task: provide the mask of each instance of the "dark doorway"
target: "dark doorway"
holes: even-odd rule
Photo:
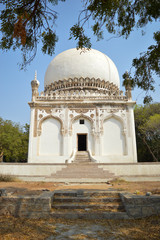
[[[78,134],[78,151],[86,151],[87,149],[87,134]]]

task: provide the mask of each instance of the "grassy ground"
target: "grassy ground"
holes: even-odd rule
[[[22,219],[10,217],[0,217],[0,239],[3,240],[59,240],[59,239],[64,240],[70,239],[81,240],[98,240],[123,240],[160,240],[160,217],[156,216],[157,217],[151,217],[139,220],[100,220],[94,221],[80,220],[76,220],[72,221],[68,220],[55,220],[51,219],[43,220],[36,220]]]

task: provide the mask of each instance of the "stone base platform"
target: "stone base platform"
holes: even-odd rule
[[[102,164],[98,163],[72,164],[49,164],[13,163],[0,163],[0,174],[4,174],[14,176],[26,181],[36,181],[55,182],[88,183],[96,183],[105,182],[112,179],[119,178],[130,181],[160,181],[160,163],[134,163],[130,164],[124,163],[118,164]]]
[[[51,192],[44,192],[40,194],[36,195],[28,195],[23,196],[7,194],[4,189],[0,189],[0,216],[4,215],[17,217],[30,218],[46,218],[46,219],[50,218],[77,219],[134,219],[141,218],[153,215],[160,215],[160,195],[142,196],[132,195],[128,193],[121,192],[113,190],[89,190],[85,189],[69,190],[58,190]]]

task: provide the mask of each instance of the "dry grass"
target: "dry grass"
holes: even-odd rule
[[[126,183],[130,183],[129,182],[121,178],[116,178],[110,181],[112,184],[124,183],[128,184]]]
[[[91,239],[100,239],[129,240],[160,240],[160,217],[156,216],[138,220],[91,220],[56,220],[52,219],[42,220],[36,220],[24,219],[9,217],[0,217],[0,240],[29,240],[33,239],[44,240],[52,236],[53,237],[49,239],[72,239],[76,240]]]
[[[8,174],[0,174],[0,182],[16,182],[21,181],[15,177]]]

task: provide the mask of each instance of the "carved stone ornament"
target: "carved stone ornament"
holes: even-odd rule
[[[61,130],[62,137],[63,135],[64,137],[66,133],[63,127]]]
[[[110,113],[115,113],[119,111],[119,109],[108,109],[107,112]]]
[[[124,118],[125,117],[125,113],[123,112],[121,112],[121,117]]]
[[[47,114],[51,114],[52,112],[52,110],[50,109],[45,109],[45,111]]]
[[[88,109],[75,109],[75,112],[78,113],[86,113],[90,110]]]
[[[39,96],[37,95],[36,99],[40,101],[43,100],[52,100],[57,99],[55,100],[66,99],[81,99],[85,98],[94,99],[98,98],[101,99],[112,100],[127,101],[127,96],[123,95],[123,91],[119,90],[118,86],[108,81],[105,81],[98,78],[99,79],[91,78],[87,78],[79,77],[81,78],[76,78],[70,79],[72,78],[56,81],[45,87],[44,93],[43,93]]]
[[[126,136],[127,131],[125,127],[122,131],[122,135]]]
[[[68,115],[71,117],[69,118],[73,118],[73,114]]]

